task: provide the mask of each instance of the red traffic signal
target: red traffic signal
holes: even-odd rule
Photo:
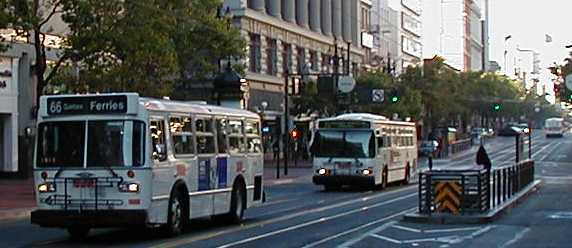
[[[291,131],[290,134],[293,139],[298,139],[300,136],[300,132],[296,129],[295,129]]]

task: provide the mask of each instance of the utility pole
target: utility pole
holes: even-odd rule
[[[288,133],[289,133],[288,127],[289,123],[289,110],[288,97],[289,91],[288,93],[289,85],[289,67],[284,73],[284,109],[284,126],[282,134],[281,134],[283,146],[284,168],[284,175],[288,175],[288,159],[289,137]],[[279,175],[279,170],[277,167],[277,172]]]

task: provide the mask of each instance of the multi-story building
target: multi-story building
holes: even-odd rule
[[[427,14],[426,18],[433,20],[426,23],[424,38],[426,46],[424,55],[428,58],[438,55],[444,58],[446,63],[457,70],[464,71],[483,71],[487,69],[488,53],[488,22],[485,20],[488,15],[488,5],[487,0],[425,0],[424,5]],[[483,14],[481,5],[485,6]]]
[[[401,73],[404,68],[410,65],[417,66],[422,64],[422,34],[422,24],[421,20],[422,10],[421,0],[373,0],[372,23],[372,32],[375,38],[375,55],[372,62],[382,68],[389,68],[393,72],[397,74]]]
[[[249,87],[248,93],[247,108],[253,110],[260,109],[264,104],[266,113],[279,115],[283,110],[283,88],[285,72],[295,73],[304,70],[305,65],[310,65],[313,72],[332,72],[332,58],[334,54],[336,44],[340,47],[339,56],[346,56],[348,43],[351,44],[350,72],[355,73],[365,68],[373,46],[373,36],[369,34],[371,1],[367,0],[226,0],[224,8],[230,9],[233,17],[233,24],[240,29],[243,36],[248,43],[245,62],[247,67],[246,77]],[[344,69],[349,64],[344,64],[339,67]]]

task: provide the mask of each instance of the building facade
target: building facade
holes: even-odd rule
[[[402,72],[402,63],[398,61],[401,56],[400,24],[400,12],[396,9],[391,7],[388,0],[374,0],[371,17],[372,21],[372,27],[371,31],[374,36],[374,55],[372,59],[371,64],[380,68],[387,68],[388,62],[392,67],[395,63],[394,73],[398,74]]]
[[[373,39],[369,33],[371,1],[367,0],[226,0],[224,4],[231,12],[233,17],[233,24],[240,29],[248,44],[244,63],[246,67],[246,78],[249,88],[247,95],[247,108],[251,110],[260,110],[264,104],[264,112],[277,115],[283,111],[284,76],[287,71],[291,74],[309,70],[313,72],[333,72],[333,57],[336,43],[339,48],[339,55],[345,57],[341,62],[340,73],[349,66],[351,73],[355,74],[364,69],[370,56],[373,45]],[[348,44],[350,44],[350,58],[349,65],[346,58]]]
[[[426,17],[432,20],[426,23],[427,26],[424,31],[426,48],[425,53],[426,58],[432,57],[436,55],[443,57],[446,63],[457,70],[464,71],[486,71],[488,62],[488,21],[486,20],[488,15],[488,0],[427,0],[423,2],[427,13]]]
[[[422,64],[423,60],[423,44],[422,40],[423,32],[421,18],[423,10],[422,0],[401,0],[400,27],[400,33],[402,57],[402,68],[406,68],[408,66],[418,66]]]

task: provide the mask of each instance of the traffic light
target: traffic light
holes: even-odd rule
[[[501,111],[502,107],[502,104],[500,103],[494,103],[493,106],[493,110],[494,112],[498,112]]]
[[[292,139],[295,140],[296,140],[300,137],[300,133],[297,129],[293,129],[290,134]]]
[[[396,90],[392,90],[389,98],[390,103],[394,104],[399,102],[401,98],[398,91]]]
[[[562,84],[554,84],[554,92],[555,98],[558,102],[561,98],[562,88]]]

